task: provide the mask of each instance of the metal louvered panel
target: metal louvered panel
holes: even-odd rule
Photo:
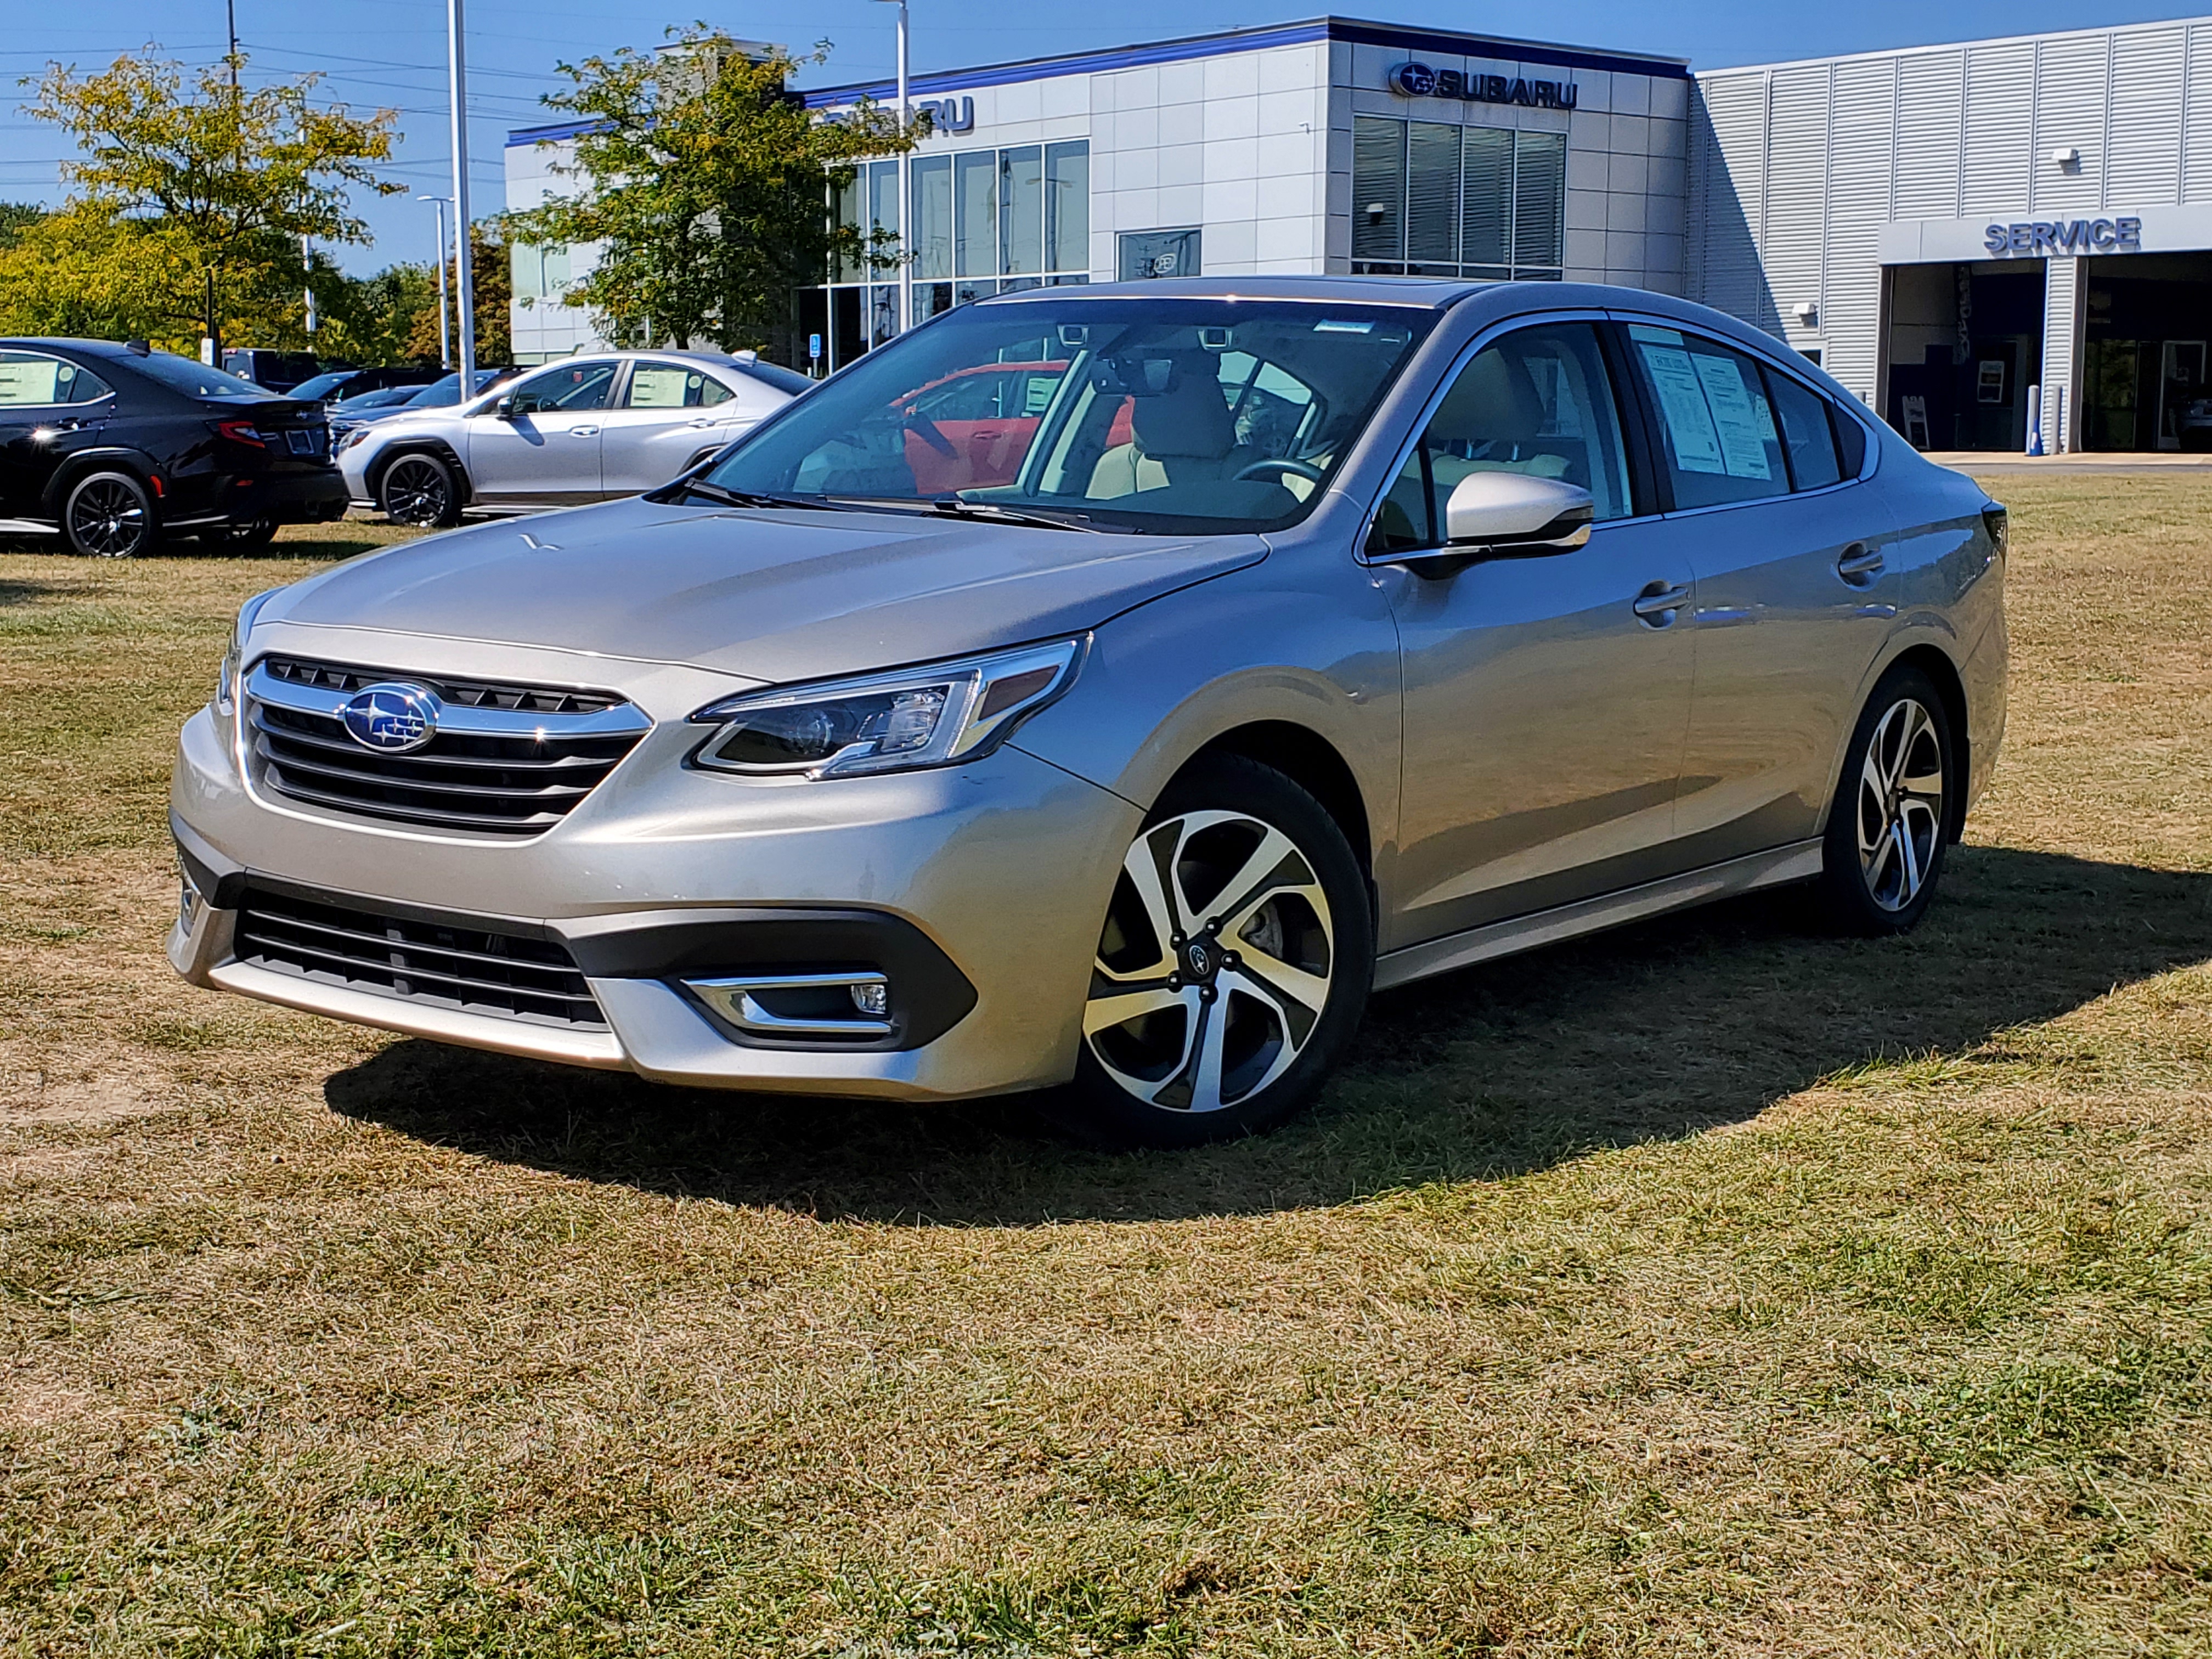
[[[1763,244],[1767,289],[1779,307],[1820,301],[1826,228],[1831,68],[1820,64],[1774,71],[1771,80]],[[1756,318],[1758,324],[1779,334],[1786,331],[1781,316]]]
[[[1899,62],[1899,80],[1895,127],[1898,138],[1892,212],[1898,220],[1955,217],[1960,212],[1960,152],[1964,118],[1964,54],[1952,49],[1942,52],[1905,55]]]
[[[2041,42],[2036,93],[2032,208],[2039,214],[2092,213],[2102,205],[2112,35],[2100,34],[2083,38],[2059,38]],[[2051,165],[2049,157],[2063,147],[2080,150],[2079,165],[2067,170]],[[2132,120],[2136,112],[2130,108],[2123,118]]]
[[[1693,113],[1692,200],[1696,214],[1690,253],[1691,295],[1703,302],[1748,321],[1769,312],[1757,240],[1764,205],[1767,77],[1762,73],[1717,76],[1703,81]]]
[[[1963,191],[1966,216],[2019,216],[2029,205],[2033,147],[2033,103],[2035,49],[2033,42],[1972,46],[1968,51]]]
[[[2197,24],[2189,27],[2185,76],[2183,147],[2183,200],[2191,203],[2212,203],[2212,24]]]
[[[1469,264],[1504,267],[1511,264],[1510,245],[1514,135],[1511,130],[1469,126],[1463,130],[1463,187],[1462,230],[1462,258]]]
[[[1852,59],[1835,65],[1828,155],[1826,280],[1822,295],[1821,329],[1825,366],[1850,390],[1871,403],[1876,389],[1880,291],[1879,237],[1889,215],[1897,89],[1896,59]]]
[[[1459,200],[1460,129],[1454,125],[1415,121],[1409,125],[1407,149],[1407,258],[1417,262],[1455,263]]]
[[[2179,201],[2183,114],[2183,74],[2187,42],[2183,29],[2120,32],[2112,38],[2112,92],[2114,103],[2106,175],[2105,205],[2114,206]]]
[[[1405,257],[1406,121],[1358,116],[1353,121],[1352,255],[1355,259],[1402,260]]]
[[[1522,131],[1516,137],[1513,246],[1516,268],[1563,266],[1566,137],[1563,134]]]

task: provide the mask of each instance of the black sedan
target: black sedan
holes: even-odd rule
[[[347,489],[332,460],[323,407],[277,396],[245,380],[143,344],[64,339],[0,339],[0,531],[60,535],[77,553],[116,558],[143,555],[165,537],[190,537],[222,550],[246,550],[268,542],[281,523],[334,521],[346,510]]]

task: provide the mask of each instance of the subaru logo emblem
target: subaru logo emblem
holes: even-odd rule
[[[441,706],[436,695],[422,685],[400,683],[382,683],[368,686],[349,699],[337,711],[349,734],[362,746],[386,753],[404,753],[421,748],[434,736]]]

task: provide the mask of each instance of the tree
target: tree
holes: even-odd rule
[[[859,159],[899,154],[929,131],[924,117],[902,131],[894,115],[866,100],[837,123],[814,118],[786,85],[800,61],[783,52],[749,58],[728,35],[696,25],[658,52],[623,52],[560,67],[575,86],[545,100],[592,124],[577,138],[575,163],[562,169],[584,182],[577,195],[506,217],[514,240],[536,246],[599,244],[597,266],[568,291],[568,301],[590,308],[607,337],[627,343],[684,345],[705,339],[729,349],[753,347],[790,362],[797,330],[795,291],[823,281],[834,259],[882,270],[895,264],[887,236],[866,237],[855,227],[831,222],[830,194],[852,182]],[[826,42],[804,62],[825,61]]]
[[[313,103],[314,74],[261,87],[243,84],[244,53],[186,79],[185,66],[155,58],[121,56],[105,73],[81,77],[60,64],[47,67],[26,111],[67,133],[84,158],[64,165],[71,194],[61,210],[22,226],[0,253],[0,313],[11,327],[144,337],[188,349],[210,321],[225,335],[279,346],[305,343],[303,288],[315,285],[319,306],[337,297],[344,280],[325,257],[303,269],[302,237],[324,244],[366,244],[367,227],[352,210],[351,189],[396,194],[406,187],[381,180],[375,166],[390,160],[397,111],[357,118],[343,105]],[[209,276],[215,278],[216,314],[208,317]]]
[[[471,235],[471,290],[477,362],[485,365],[502,365],[512,360],[510,299],[512,295],[511,251],[497,222],[473,223]],[[440,361],[440,321],[434,267],[424,268],[428,304],[414,313],[400,356],[431,362]],[[453,352],[458,355],[457,322],[452,318],[451,295],[458,291],[458,274],[452,260],[447,258],[448,334]]]

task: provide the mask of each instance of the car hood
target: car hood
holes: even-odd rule
[[[1080,533],[896,514],[706,509],[665,506],[635,498],[560,514],[480,525],[360,557],[278,594],[261,613],[263,620],[426,635],[689,664],[770,683],[862,672],[1083,631],[1139,603],[1265,558],[1267,545],[1255,534],[1191,538]]]

